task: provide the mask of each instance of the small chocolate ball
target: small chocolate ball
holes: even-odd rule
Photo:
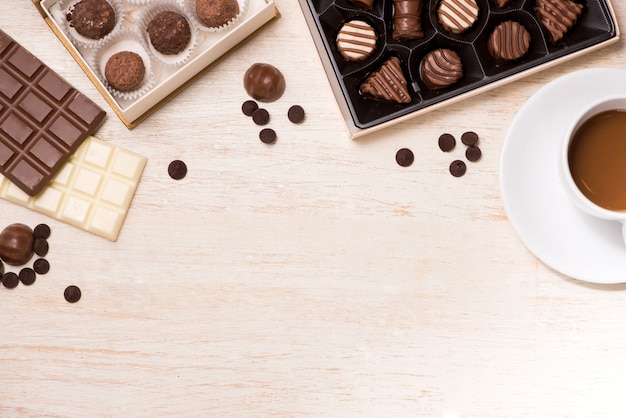
[[[263,102],[272,102],[278,100],[283,94],[285,90],[285,80],[283,74],[275,67],[269,64],[261,63],[255,63],[247,70],[244,76],[244,88],[249,95],[256,100]]]
[[[240,12],[239,3],[237,0],[196,0],[196,12],[199,19],[208,27],[217,28],[227,24],[237,16]]]
[[[31,228],[26,225],[19,223],[8,225],[0,234],[0,258],[7,264],[15,266],[23,265],[31,259],[34,253],[33,247],[35,239]]]
[[[112,6],[105,0],[81,0],[73,6],[67,17],[72,27],[81,35],[93,39],[101,39],[112,31],[116,22],[115,12]]]
[[[148,23],[147,30],[152,46],[159,52],[166,55],[175,55],[185,50],[191,39],[191,30],[189,24],[184,16],[176,12],[170,11],[161,11]]]
[[[108,60],[105,66],[105,76],[110,85],[114,88],[122,92],[127,92],[135,90],[139,88],[145,76],[146,69],[141,56],[134,52],[128,51],[122,51],[111,56]]]

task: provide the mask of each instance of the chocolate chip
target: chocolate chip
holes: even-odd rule
[[[42,257],[46,256],[49,250],[49,245],[46,239],[44,238],[36,238],[34,242],[33,248],[35,253],[36,254],[41,257]]]
[[[265,125],[269,123],[270,117],[268,111],[262,108],[258,108],[260,109],[255,110],[252,115],[252,118],[255,124],[260,125]]]
[[[276,140],[276,133],[273,129],[269,128],[265,128],[260,131],[259,136],[260,140],[264,143],[267,144],[271,144],[275,142]]]
[[[456,141],[453,135],[447,133],[443,133],[439,138],[438,143],[440,149],[444,152],[448,152],[452,151],[455,147],[456,143]]]
[[[23,283],[21,284],[28,286],[32,285],[35,282],[36,278],[36,274],[34,270],[30,268],[23,268],[19,273],[18,279]]]
[[[398,150],[396,154],[396,161],[399,165],[403,167],[407,167],[411,165],[414,161],[414,155],[412,151],[410,149],[406,148],[401,148],[403,149]]]
[[[177,180],[183,179],[187,173],[187,167],[185,163],[180,160],[174,160],[169,164],[168,169],[168,173],[171,178]]]
[[[479,139],[478,135],[474,132],[473,131],[469,131],[464,133],[463,133],[461,137],[461,142],[464,144],[469,146],[477,144]]]
[[[50,237],[51,233],[50,227],[46,224],[41,224],[37,225],[33,230],[33,234],[35,238],[41,238],[46,239]]]
[[[48,261],[43,258],[41,258],[34,261],[33,266],[34,271],[38,274],[43,274],[41,275],[48,273],[50,269],[50,265]]]
[[[474,145],[473,145],[468,147],[465,153],[467,159],[472,162],[476,162],[476,161],[480,160],[482,154],[481,150],[478,146]]]
[[[463,161],[459,160],[454,160],[450,165],[449,169],[451,174],[455,177],[459,177],[463,176],[466,172],[466,165]]]
[[[75,303],[79,301],[81,297],[82,294],[80,288],[74,285],[70,285],[65,289],[64,293],[64,297],[67,302],[71,303]]]
[[[258,104],[253,100],[246,100],[242,105],[242,111],[244,115],[248,116],[252,116],[254,112],[258,109]]]
[[[19,279],[17,274],[13,272],[8,272],[2,275],[2,283],[6,288],[11,289],[16,288],[19,282]]]
[[[299,105],[294,105],[289,108],[288,113],[288,119],[293,123],[298,124],[303,122],[305,118],[305,112],[303,108]]]

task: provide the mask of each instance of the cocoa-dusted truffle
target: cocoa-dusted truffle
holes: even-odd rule
[[[220,27],[228,23],[238,15],[240,10],[238,0],[196,0],[196,12],[200,20],[209,27],[216,28]]]
[[[179,13],[171,11],[164,11],[159,13],[151,19],[147,26],[147,31],[152,46],[159,52],[166,55],[175,55],[185,50],[191,39],[191,30],[187,19]]]
[[[115,26],[116,20],[115,12],[112,6],[105,0],[81,0],[73,6],[67,15],[67,19],[72,27],[82,36],[92,39],[101,39],[112,31]]]
[[[127,92],[135,90],[140,86],[145,76],[146,69],[142,59],[137,53],[129,51],[122,51],[111,56],[108,60],[105,67],[105,76],[109,84],[114,88],[122,92]]]

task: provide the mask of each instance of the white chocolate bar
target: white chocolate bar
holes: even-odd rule
[[[147,161],[146,157],[90,136],[83,143],[37,196],[30,197],[5,177],[0,176],[0,198],[10,201],[113,241],[117,239]]]

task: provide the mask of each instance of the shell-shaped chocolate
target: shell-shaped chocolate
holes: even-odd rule
[[[463,33],[473,26],[477,19],[479,12],[479,8],[475,0],[442,0],[438,6],[437,13],[438,20],[442,27],[449,32],[456,34]]]
[[[509,20],[501,23],[495,27],[488,40],[487,46],[489,52],[497,61],[508,62],[517,60],[521,58],[528,52],[531,38],[530,34],[526,28],[518,22]]]
[[[360,88],[360,93],[381,100],[399,103],[410,103],[411,99],[407,87],[407,83],[401,68],[400,60],[396,57],[392,57],[383,63],[381,67],[369,75]]]
[[[368,58],[376,48],[377,40],[376,32],[370,24],[361,20],[356,19],[347,22],[341,27],[337,35],[336,42],[337,48],[342,57],[348,61],[362,61]]]
[[[440,48],[430,52],[424,56],[421,62],[420,69],[420,74],[423,81],[429,88],[436,89],[447,87],[457,82],[463,76],[463,67],[461,59],[457,53],[449,49]]]
[[[570,0],[536,0],[535,6],[537,15],[541,24],[545,29],[548,34],[551,43],[555,44],[562,40],[567,33],[571,30],[578,20],[583,11],[583,5]]]

